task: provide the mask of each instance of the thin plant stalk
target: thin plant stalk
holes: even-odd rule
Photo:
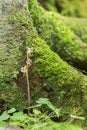
[[[27,67],[26,75],[27,81],[27,86],[28,98],[28,104],[30,107],[30,90],[29,77],[28,69],[29,63],[28,65],[29,55],[27,51],[27,61],[26,66],[27,64],[26,68]]]

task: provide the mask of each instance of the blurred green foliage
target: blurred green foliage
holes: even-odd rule
[[[48,7],[49,10],[56,11],[57,13],[57,11],[64,15],[72,16],[81,17],[87,17],[87,0],[46,0],[43,2],[45,2],[47,7]]]

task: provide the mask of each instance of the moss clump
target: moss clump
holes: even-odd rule
[[[79,61],[81,61],[83,64],[85,60],[86,62],[87,52],[83,50],[85,49],[83,48],[87,48],[87,45],[85,43],[81,44],[81,43],[75,34],[66,26],[62,22],[57,20],[52,13],[46,11],[41,7],[39,5],[37,1],[36,0],[32,1],[30,0],[29,3],[29,8],[31,15],[33,19],[34,24],[37,30],[40,37],[45,40],[52,50],[61,56],[61,58],[62,58],[67,61],[71,63]]]
[[[63,16],[58,13],[50,12],[49,12],[52,16],[53,14],[54,19],[55,19],[64,25],[69,27],[79,38],[80,39],[82,39],[78,41],[83,44],[83,42],[87,43],[87,25],[86,18],[82,18],[68,17]]]
[[[57,20],[59,20],[65,24],[65,25],[70,27],[70,28],[79,38],[79,39],[83,40],[82,41],[83,42],[87,43],[87,23],[85,18],[74,18],[70,17],[72,18],[61,16],[60,14],[60,16],[56,14],[57,18]],[[82,42],[82,44],[83,44],[83,43]],[[80,42],[81,42],[81,41],[80,41]]]
[[[83,90],[83,86],[86,77],[82,74],[70,67],[67,63],[60,59],[60,57],[56,54],[50,50],[50,49],[43,40],[39,39],[40,38],[36,38],[32,41],[32,45],[35,50],[34,51],[34,55],[33,53],[32,58],[35,58],[32,69],[31,77],[33,77],[29,80],[31,81],[32,90],[31,95],[32,93],[32,100],[34,97],[34,100],[39,98],[43,96],[51,99],[52,102],[58,107],[60,107],[65,110],[65,111],[70,110],[70,113],[76,107],[77,107],[83,110],[85,107],[83,108],[84,105],[80,105],[83,104],[82,101],[83,99],[85,104],[86,98],[84,92],[81,90]],[[86,91],[86,85],[85,83],[84,91]],[[83,95],[85,96],[80,96]],[[80,80],[81,79],[83,80]]]

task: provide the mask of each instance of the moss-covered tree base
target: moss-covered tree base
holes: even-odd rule
[[[16,107],[17,109],[21,109],[26,108],[27,104],[27,89],[26,76],[21,73],[20,70],[26,63],[26,55],[27,47],[33,47],[33,52],[30,58],[32,59],[32,65],[29,69],[30,92],[31,94],[31,105],[35,103],[35,100],[41,97],[45,97],[50,99],[54,105],[64,110],[64,112],[69,113],[77,111],[77,113],[82,113],[82,114],[86,113],[87,103],[86,105],[87,99],[87,76],[84,75],[72,67],[66,62],[60,58],[60,57],[57,52],[52,51],[48,45],[48,40],[50,45],[51,43],[48,37],[46,38],[41,39],[41,35],[38,35],[37,31],[36,30],[41,24],[41,23],[45,25],[46,21],[41,20],[39,25],[38,21],[35,28],[32,21],[36,20],[37,22],[37,17],[31,18],[31,16],[30,12],[35,10],[31,10],[31,6],[29,6],[29,11],[23,6],[25,8],[19,10],[19,5],[21,6],[23,5],[18,4],[18,7],[17,3],[12,6],[15,10],[7,8],[5,8],[9,10],[7,11],[13,11],[14,13],[11,12],[11,14],[7,15],[6,20],[2,19],[2,22],[6,24],[6,26],[12,27],[10,35],[9,33],[9,29],[7,29],[6,35],[5,35],[4,31],[2,36],[6,36],[3,38],[7,38],[9,39],[5,41],[0,43],[1,49],[0,54],[1,52],[0,59],[0,67],[1,65],[0,72],[0,100],[4,100],[5,104],[5,106],[10,107]],[[70,47],[71,47],[70,51],[74,54],[75,54],[75,50],[73,53],[74,46],[75,48],[75,43],[73,43],[73,38],[71,43],[70,41],[69,43]],[[39,8],[39,6],[35,5],[37,2],[33,0],[29,0],[29,4],[33,6],[33,5]],[[64,27],[65,28],[64,32],[64,36],[65,36],[65,32],[69,34],[69,31],[72,35],[72,32]],[[79,50],[76,54],[77,57],[82,56],[79,48]],[[49,20],[50,15],[48,18],[48,25],[51,24]],[[58,27],[60,28],[57,23],[57,26],[55,26],[55,31]],[[43,16],[41,16],[38,18],[45,16],[44,11],[43,12]],[[59,43],[58,48],[59,50],[61,47]],[[66,56],[65,51],[63,51],[64,55]],[[53,24],[52,17],[51,20],[53,26]],[[48,15],[46,15],[46,19],[43,20],[46,20]],[[61,33],[61,31],[59,28],[59,32]],[[44,37],[47,34],[43,34]],[[84,57],[80,57],[84,59],[86,55]],[[66,46],[66,51],[68,51],[67,48]],[[61,42],[61,46],[62,44],[64,42]],[[0,38],[2,38],[1,35]],[[76,45],[79,46],[79,44]],[[67,57],[68,59],[68,54]]]

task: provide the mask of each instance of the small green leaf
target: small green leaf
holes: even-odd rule
[[[11,113],[13,113],[17,110],[14,108],[10,109],[8,111],[9,115]]]
[[[9,119],[9,115],[6,110],[0,117],[0,121],[4,121]]]
[[[27,119],[28,117],[28,115],[23,113],[24,112],[20,111],[15,113],[9,118],[13,121],[23,121]]]
[[[6,126],[6,122],[0,120],[0,126]]]
[[[41,113],[42,112],[36,109],[33,109],[33,113],[36,115],[40,115]]]
[[[39,98],[36,102],[39,104],[44,105],[42,104],[47,104],[49,100],[50,99],[44,98]]]
[[[39,105],[43,106],[41,105],[47,105],[49,109],[50,109],[55,112],[55,113],[59,118],[60,113],[60,109],[58,109],[50,102],[48,98],[40,98],[36,101]]]
[[[46,104],[50,109],[54,111],[56,108],[52,103],[48,101]]]
[[[80,117],[75,115],[71,115],[69,116],[75,119],[84,120],[85,120],[85,117]]]
[[[60,109],[55,109],[55,111],[54,111],[58,118],[60,115]]]

